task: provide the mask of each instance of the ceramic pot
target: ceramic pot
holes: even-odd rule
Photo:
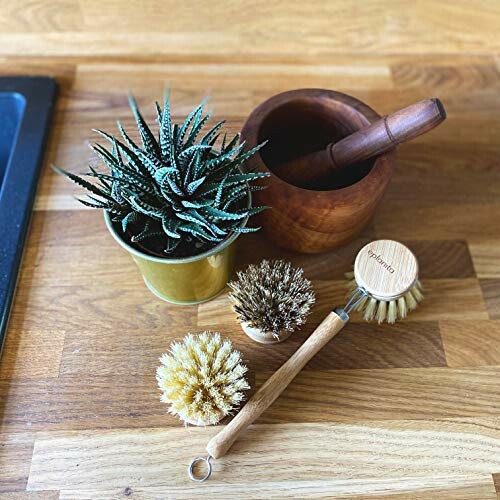
[[[236,240],[240,233],[234,233],[213,248],[201,254],[189,257],[181,258],[157,257],[144,253],[128,244],[117,231],[107,212],[103,212],[107,227],[113,237],[124,249],[128,251],[139,269],[146,285],[157,297],[168,302],[181,305],[197,304],[210,300],[223,291],[234,270]]]

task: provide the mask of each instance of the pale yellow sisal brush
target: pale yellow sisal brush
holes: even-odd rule
[[[368,321],[374,319],[380,323],[384,321],[391,323],[406,317],[407,313],[414,309],[423,298],[420,284],[418,280],[418,263],[413,253],[403,244],[389,240],[378,240],[368,244],[361,249],[356,258],[352,278],[352,290],[348,301],[344,308],[338,308],[331,312],[301,346],[263,385],[246,404],[232,421],[207,444],[208,457],[195,457],[188,468],[191,479],[201,482],[209,478],[212,469],[210,460],[224,456],[241,433],[261,415],[275,400],[316,353],[326,345],[346,324],[352,311],[360,311]],[[194,471],[195,463],[206,462],[206,472],[199,477]]]

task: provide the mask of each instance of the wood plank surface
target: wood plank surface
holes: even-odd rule
[[[476,423],[448,421],[390,421],[375,425],[371,422],[352,424],[311,423],[252,426],[234,446],[232,455],[214,462],[214,476],[211,487],[218,483],[227,484],[237,495],[253,484],[258,488],[269,479],[267,464],[271,463],[284,482],[281,487],[285,490],[296,482],[309,481],[314,476],[320,483],[326,480],[331,493],[361,493],[376,492],[382,481],[385,486],[410,479],[417,483],[425,484],[427,477],[452,479],[476,474],[481,476],[500,465],[500,442],[490,426],[498,429],[498,420],[482,421],[478,419]],[[216,433],[216,428],[186,430],[178,429],[140,429],[132,431],[70,432],[39,435],[35,445],[28,484],[28,490],[61,489],[87,489],[134,488],[143,483],[153,487],[161,486],[168,476],[173,492],[184,484],[185,465],[195,450],[202,451],[198,444]],[[193,490],[193,494],[203,495],[203,489]],[[307,461],[307,468],[300,465],[302,459]],[[463,454],[469,456],[468,460],[461,459]],[[273,446],[269,448],[269,440],[273,440]],[[164,444],[175,443],[173,447]]]
[[[310,2],[149,1],[143,2],[80,0],[0,0],[0,74],[52,75],[58,80],[60,91],[0,367],[0,499],[221,498],[284,498],[496,500],[500,495],[500,4],[495,1],[371,0],[364,2],[314,0]],[[116,117],[136,136],[125,93],[133,91],[148,120],[155,117],[154,103],[168,82],[171,89],[173,118],[180,121],[207,94],[216,119],[227,119],[227,130],[236,134],[253,108],[275,93],[301,87],[324,87],[352,94],[384,115],[429,96],[442,99],[449,119],[435,131],[399,148],[396,173],[373,220],[353,242],[324,255],[300,255],[274,246],[263,232],[241,237],[237,268],[265,259],[284,258],[303,268],[317,291],[317,303],[307,325],[284,343],[272,347],[254,343],[241,330],[225,293],[201,306],[177,307],[160,301],[147,290],[135,265],[107,232],[101,214],[85,208],[74,199],[78,189],[48,168],[51,163],[78,173],[98,162],[88,145],[98,139],[91,128],[116,131]],[[188,332],[217,328],[234,343],[250,370],[251,395],[298,347],[330,309],[345,301],[344,277],[360,247],[374,238],[396,238],[411,247],[417,256],[427,299],[409,319],[392,327],[367,324],[357,315],[340,335],[319,353],[268,411],[242,437],[227,456],[215,462],[213,478],[202,485],[190,482],[185,470],[192,457],[199,455],[219,428],[185,428],[160,401],[154,373],[161,353]]]

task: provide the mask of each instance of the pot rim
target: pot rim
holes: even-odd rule
[[[115,240],[125,249],[130,253],[143,259],[158,263],[169,264],[178,264],[194,262],[211,256],[219,252],[234,242],[241,233],[233,232],[222,241],[210,249],[200,254],[181,258],[156,257],[145,253],[133,247],[125,241],[123,239],[117,232],[114,227],[109,214],[106,210],[103,210],[104,220],[109,231]],[[251,207],[252,203],[252,195],[250,189],[248,189],[248,207]],[[242,220],[240,227],[245,227],[249,219],[248,215],[246,218]]]

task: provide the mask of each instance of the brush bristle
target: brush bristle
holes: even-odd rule
[[[397,300],[398,318],[402,319],[406,318],[407,314],[407,309],[406,302],[404,298],[405,297],[401,297]]]
[[[387,315],[387,322],[391,324],[395,322],[397,319],[397,308],[396,301],[392,299],[389,303]]]
[[[249,386],[244,376],[247,369],[241,362],[240,352],[233,350],[230,340],[221,340],[220,334],[216,332],[204,332],[198,335],[189,334],[180,342],[172,343],[169,353],[163,354],[160,359],[161,365],[157,370],[157,379],[159,387],[162,392],[161,401],[170,404],[169,412],[180,417],[184,422],[207,425],[216,423],[224,416],[229,414],[244,398],[243,391],[248,390]]]
[[[422,287],[420,283],[421,282],[417,282],[416,286],[412,288],[412,293],[414,297],[417,302],[418,303],[422,301],[424,297],[423,294]]]
[[[385,301],[378,301],[378,305],[377,310],[376,319],[379,324],[386,320],[387,314],[387,302]]]
[[[365,301],[366,307],[364,308],[364,317],[366,321],[372,321],[375,316],[375,315],[377,308],[378,301],[375,299],[370,297],[368,301]],[[363,308],[360,308],[361,304],[359,304],[357,309],[361,312],[363,312]]]
[[[355,310],[361,313],[366,321],[371,321],[375,318],[379,324],[385,321],[391,324],[407,317],[408,312],[413,311],[424,298],[422,284],[418,281],[404,296],[394,300],[386,301],[378,300],[368,295],[357,305]],[[345,274],[346,277],[349,281],[347,286],[350,296],[358,289],[358,285],[355,280],[353,271]]]
[[[305,323],[315,301],[315,295],[311,282],[304,277],[303,269],[294,267],[288,262],[281,260],[270,262],[264,259],[259,265],[249,265],[245,271],[237,273],[237,278],[228,284],[232,291],[228,296],[233,303],[233,307],[238,316],[239,321],[247,323],[250,327],[258,329],[263,332],[270,332],[275,336],[279,336],[280,332],[293,331]]]

